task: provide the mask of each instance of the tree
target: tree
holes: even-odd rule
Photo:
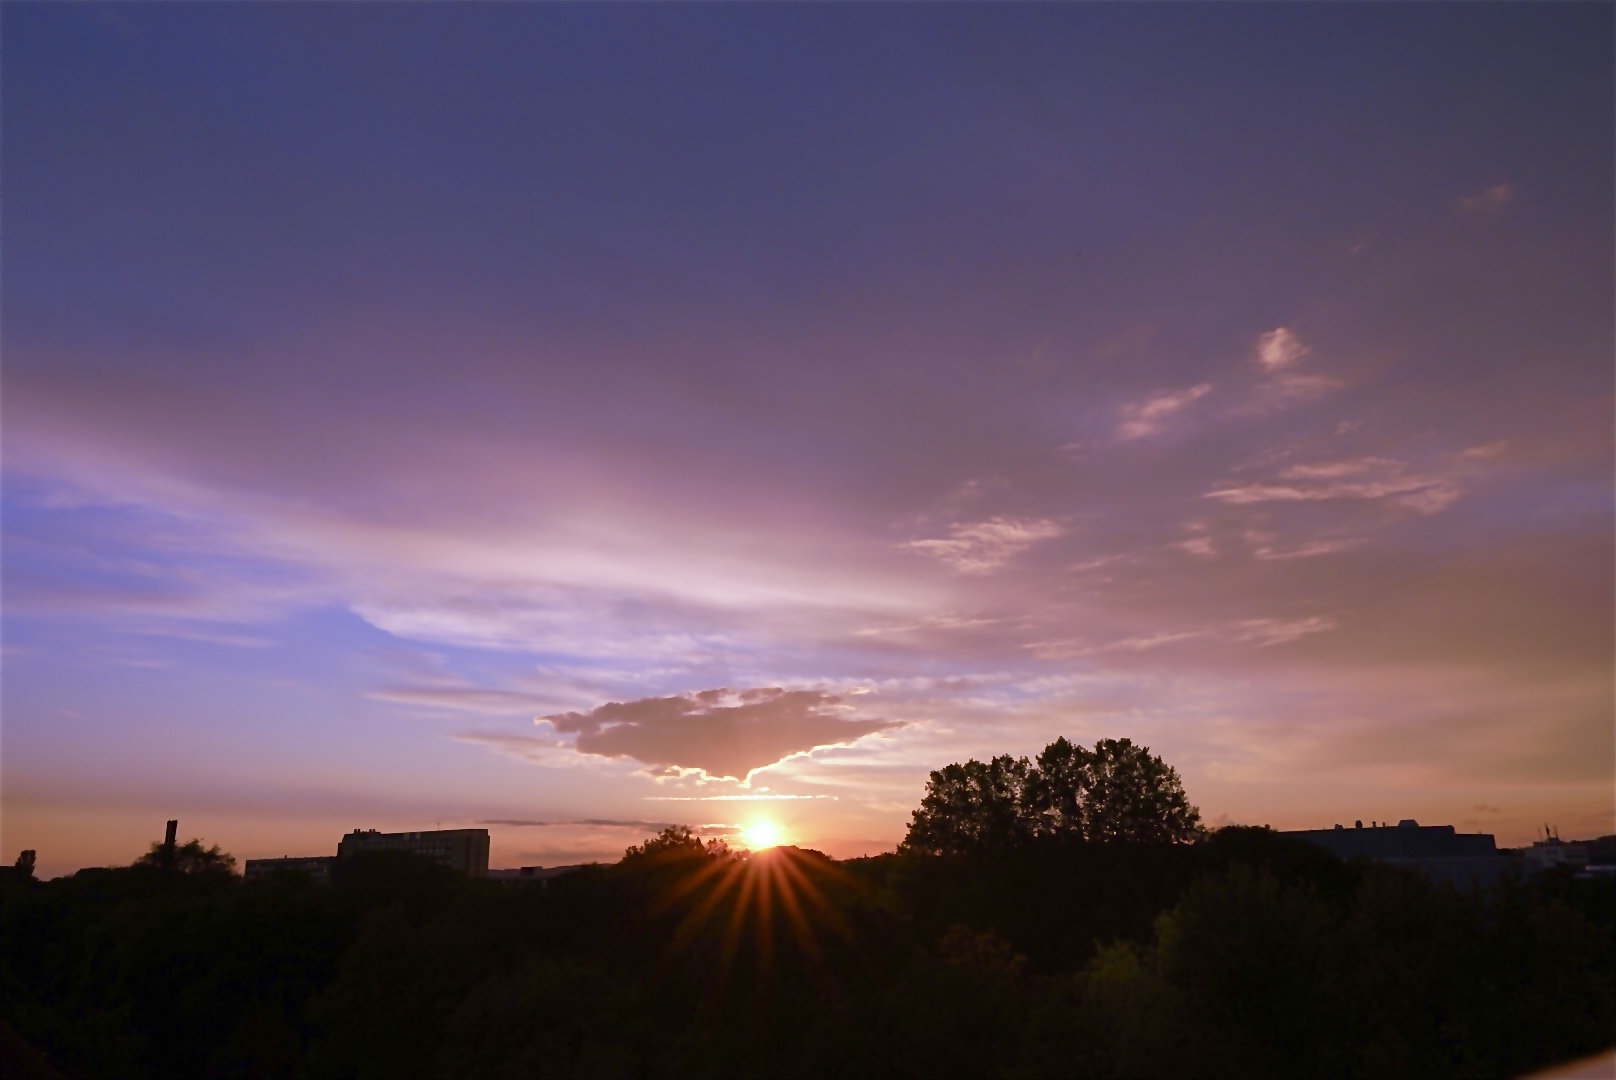
[[[1092,784],[1092,754],[1060,737],[1039,754],[1028,789],[1028,800],[1032,813],[1031,824],[1035,836],[1087,837],[1085,792]]]
[[[19,855],[14,864],[15,874],[19,879],[31,880],[35,877],[36,851],[32,849],[24,849]]]
[[[1184,843],[1199,835],[1199,811],[1188,802],[1176,770],[1128,739],[1098,741],[1091,751],[1059,737],[1035,761],[1001,755],[986,763],[972,760],[932,772],[921,807],[914,813],[902,850],[942,854],[1020,845],[1038,839]]]
[[[1146,748],[1123,739],[1097,741],[1085,775],[1089,787],[1083,800],[1083,837],[1090,841],[1187,842],[1196,838],[1200,831],[1199,810],[1189,803],[1177,772]]]
[[[190,875],[227,876],[234,873],[236,861],[233,856],[221,850],[217,844],[204,849],[200,840],[193,839],[184,844],[171,848],[162,843],[154,842],[149,852],[138,859],[135,864],[175,870]]]
[[[915,811],[903,849],[941,853],[1017,845],[1034,832],[1027,795],[1032,769],[1027,759],[1000,755],[985,763],[972,759],[931,773],[921,807]]]
[[[688,825],[667,826],[656,836],[626,849],[624,859],[629,860],[672,861],[708,855],[714,856],[730,854],[727,843],[719,838],[705,842],[695,835]]]

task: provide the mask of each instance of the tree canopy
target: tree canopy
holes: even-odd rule
[[[136,865],[144,865],[173,870],[190,875],[227,876],[234,874],[236,861],[233,856],[221,850],[217,844],[205,848],[201,841],[194,838],[184,844],[170,847],[160,842],[153,842],[148,852],[136,860]]]
[[[1186,843],[1200,833],[1199,811],[1188,801],[1176,770],[1129,739],[1100,739],[1091,750],[1062,738],[1048,745],[1033,761],[1001,754],[985,763],[972,759],[931,773],[921,807],[914,812],[903,850],[940,854],[1015,846],[1039,839]]]
[[[326,884],[295,873],[254,877],[136,867],[88,869],[43,883],[0,872],[0,1076],[24,1076],[17,1048],[57,1074],[87,1077],[422,1077],[1041,1076],[1104,1080],[1143,1076],[1517,1076],[1603,1048],[1616,1028],[1616,881],[1576,878],[1568,866],[1464,894],[1407,869],[1354,861],[1264,828],[1224,827],[1197,844],[1031,842],[939,859],[883,855],[840,862],[789,847],[747,856],[677,826],[637,846],[621,861],[528,881],[471,879],[410,851],[380,851],[341,861]],[[1117,827],[1093,802],[1108,771],[1134,755],[1064,746],[1024,763],[1013,758],[953,767],[985,786],[951,792],[999,809],[1026,804],[1062,828]]]

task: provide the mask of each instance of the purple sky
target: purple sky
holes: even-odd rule
[[[1577,836],[1613,830],[1613,9],[1608,5],[979,6],[141,5],[7,5],[4,72],[4,857],[34,846],[45,873],[134,858],[168,818],[242,856],[330,853],[342,831],[492,824],[495,866],[612,858],[660,822],[732,828],[764,815],[835,856],[890,849],[934,768],[966,757],[1127,735],[1165,755],[1208,820],[1305,827],[1416,816],[1525,843],[1545,820]]]

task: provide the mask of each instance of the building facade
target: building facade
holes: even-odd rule
[[[490,870],[487,875],[490,879],[508,882],[537,882],[547,881],[562,874],[581,868],[581,864],[550,867],[529,866],[517,868]]]
[[[461,829],[395,833],[384,833],[371,829],[353,831],[343,837],[339,844],[337,857],[342,860],[377,851],[406,851],[425,856],[470,877],[487,877],[491,839],[486,829]]]
[[[1404,819],[1396,825],[1374,824],[1366,828],[1360,820],[1350,829],[1337,824],[1331,829],[1287,831],[1280,834],[1304,840],[1326,849],[1342,859],[1361,858],[1420,870],[1433,880],[1446,882],[1462,888],[1490,884],[1498,880],[1514,865],[1514,861],[1498,851],[1492,834],[1459,834],[1452,825],[1422,826],[1412,819]]]
[[[279,872],[286,872],[303,874],[317,881],[328,882],[331,878],[332,866],[336,860],[336,856],[313,856],[309,857],[287,857],[245,860],[244,877],[249,880],[260,878]]]

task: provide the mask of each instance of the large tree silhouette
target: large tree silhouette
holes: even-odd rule
[[[972,759],[931,773],[921,807],[915,812],[902,849],[936,854],[964,852],[1020,845],[1040,838],[1076,841],[1187,842],[1200,833],[1199,811],[1189,803],[1176,770],[1131,740],[1099,740],[1091,750],[1059,738],[1039,754],[1035,762],[1002,754],[985,763]]]

